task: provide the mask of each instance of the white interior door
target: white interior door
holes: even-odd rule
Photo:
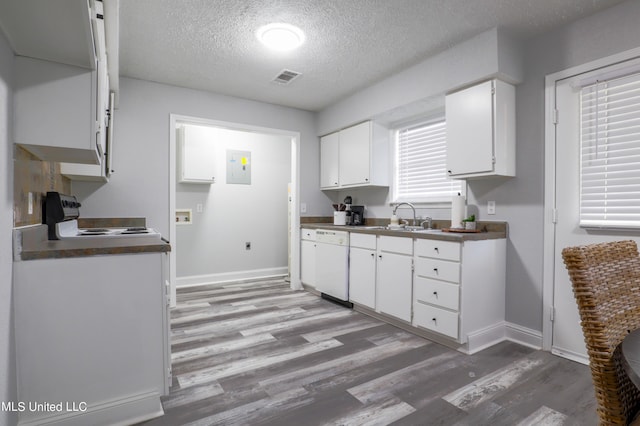
[[[553,278],[554,282],[553,297],[554,317],[552,339],[552,352],[571,359],[586,361],[587,356],[577,308],[568,274],[562,259],[562,249],[566,247],[625,239],[633,239],[640,244],[640,239],[637,232],[614,230],[598,230],[579,228],[580,180],[580,91],[579,82],[597,73],[609,72],[612,70],[599,70],[556,82],[555,94],[558,122],[556,126],[555,147],[555,202],[556,216],[554,252],[554,269]]]

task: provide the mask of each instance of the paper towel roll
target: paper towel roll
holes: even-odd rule
[[[462,195],[457,195],[452,197],[451,212],[451,228],[459,228],[463,227],[462,222],[464,218],[465,212],[465,199]]]

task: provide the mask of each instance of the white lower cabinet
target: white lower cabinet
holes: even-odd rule
[[[413,240],[409,238],[382,236],[378,238],[377,255],[377,299],[376,310],[381,313],[389,315],[407,322],[411,322],[412,306],[412,266]]]
[[[506,255],[506,238],[472,241],[449,241],[421,238],[400,237],[352,232],[350,236],[349,299],[357,306],[364,306],[388,317],[406,322],[415,329],[427,330],[436,340],[467,353],[474,353],[504,339]]]
[[[453,339],[458,343],[467,345],[465,349],[469,354],[503,339],[504,333],[503,329],[505,309],[505,280],[506,240],[502,239],[457,242],[417,239],[415,243],[415,258],[413,309],[413,325]]]
[[[15,261],[13,265],[14,304],[18,401],[57,403],[77,407],[81,402],[86,410],[25,410],[18,413],[19,424],[101,425],[112,424],[132,424],[164,414],[160,397],[167,394],[171,383],[167,273],[168,255],[163,252]]]
[[[456,339],[458,338],[458,331],[459,319],[458,312],[450,311],[445,309],[441,309],[431,305],[427,305],[419,302],[414,306],[414,325],[425,328],[429,330],[434,331],[449,337]]]
[[[351,302],[375,309],[376,299],[376,235],[368,234],[351,233],[350,238],[350,255],[349,278],[349,297]]]
[[[301,231],[301,283],[311,286],[315,288],[316,282],[315,283],[316,271],[316,253],[315,230],[304,228]]]

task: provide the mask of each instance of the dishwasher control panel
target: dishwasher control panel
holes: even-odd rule
[[[349,233],[344,231],[320,230],[316,230],[316,242],[329,244],[336,245],[349,245]]]

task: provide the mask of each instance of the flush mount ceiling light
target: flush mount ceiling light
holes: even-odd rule
[[[301,29],[289,24],[279,23],[272,23],[259,28],[256,34],[259,41],[271,49],[279,51],[290,51],[300,46],[305,40],[305,36]]]

